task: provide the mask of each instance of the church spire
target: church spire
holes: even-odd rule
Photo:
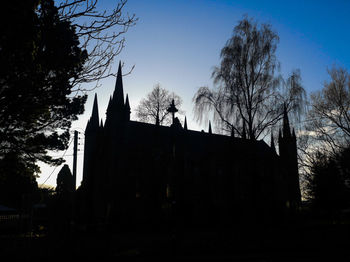
[[[93,108],[92,113],[90,119],[89,119],[86,127],[86,131],[93,130],[99,127],[99,116],[98,109],[97,94],[95,93],[93,105]]]
[[[98,127],[99,125],[99,116],[98,109],[97,94],[95,93],[94,101],[93,106],[92,114],[90,120],[90,125],[94,127]]]
[[[128,98],[127,96],[126,102],[124,99],[124,95],[122,77],[122,66],[120,61],[119,64],[116,81],[114,90],[113,95],[110,100],[107,109],[107,117],[105,122],[105,126],[109,126],[110,124],[114,123],[113,125],[120,123],[127,120],[130,120],[130,107],[129,103]]]
[[[115,88],[113,95],[113,102],[117,107],[118,108],[122,108],[124,105],[124,95],[123,90],[122,73],[121,62],[119,62],[119,64],[116,81]]]
[[[212,134],[211,122],[209,119],[209,126],[208,133],[211,134]]]
[[[184,130],[188,130],[187,125],[187,119],[185,115],[184,126]]]

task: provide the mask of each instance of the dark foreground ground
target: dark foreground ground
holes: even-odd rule
[[[246,225],[233,228],[185,230],[175,230],[170,233],[157,233],[145,231],[141,233],[129,232],[110,233],[109,229],[92,229],[72,232],[55,236],[26,234],[4,234],[0,236],[1,261],[16,259],[26,260],[39,259],[65,259],[69,258],[101,260],[117,260],[127,258],[159,258],[163,260],[171,258],[181,259],[201,259],[239,261],[317,261],[323,260],[334,261],[350,261],[350,224],[319,224],[317,225],[289,225],[254,227]]]

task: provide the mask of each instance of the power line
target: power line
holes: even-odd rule
[[[70,155],[65,155],[65,157],[71,157],[75,155],[72,154],[68,154]],[[58,156],[50,156],[55,158],[59,157],[61,157],[57,155]],[[79,156],[83,155],[83,153],[79,153],[81,154],[76,154]],[[84,150],[79,150],[79,152],[83,151]]]
[[[44,185],[54,172],[58,166],[55,166],[53,170],[43,183],[40,185]],[[69,148],[69,147],[71,144],[73,140],[74,139],[71,139],[67,148],[61,157],[62,158],[64,157],[66,153]]]

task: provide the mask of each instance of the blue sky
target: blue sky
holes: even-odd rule
[[[219,55],[221,49],[232,35],[233,28],[244,15],[255,19],[260,23],[269,23],[280,38],[276,55],[281,64],[281,74],[286,77],[293,69],[301,69],[302,83],[308,93],[321,89],[324,81],[328,80],[327,69],[334,65],[341,66],[350,69],[350,54],[349,50],[350,36],[350,1],[333,0],[303,1],[275,1],[223,0],[219,1],[209,0],[129,0],[124,10],[130,14],[135,14],[139,19],[136,25],[125,34],[126,46],[115,62],[113,70],[117,71],[117,65],[119,60],[125,63],[125,72],[135,64],[132,74],[124,77],[124,93],[128,93],[132,111],[136,107],[140,99],[146,96],[156,83],[182,97],[183,101],[183,109],[186,113],[189,129],[199,130],[208,128],[208,123],[199,124],[194,121],[192,112],[193,108],[192,98],[199,87],[204,86],[212,87],[211,73],[214,66],[219,64]],[[91,113],[94,94],[98,95],[100,117],[104,118],[109,97],[113,92],[115,80],[111,78],[101,82],[101,87],[89,93],[89,95],[84,114],[71,127],[80,131],[85,128],[87,120]],[[61,167],[55,168],[41,165],[42,173],[38,179],[39,185],[47,179],[46,185],[55,185],[57,174]],[[83,141],[83,134],[81,134],[80,149],[78,157],[77,185],[79,185],[82,177]],[[100,0],[100,9],[112,9],[116,1]],[[72,145],[66,152],[66,162],[72,168],[72,154],[73,150]],[[58,152],[53,154],[62,156],[63,152]]]

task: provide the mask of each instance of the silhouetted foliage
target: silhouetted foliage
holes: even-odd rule
[[[199,88],[193,99],[195,106],[195,112],[200,123],[205,112],[213,112],[214,118],[224,131],[231,133],[232,131],[242,137],[245,130],[248,139],[257,139],[283,118],[283,105],[286,104],[288,112],[302,112],[302,106],[305,99],[305,92],[301,85],[301,79],[299,70],[294,70],[286,81],[281,81],[280,77],[275,77],[275,72],[278,68],[278,63],[275,54],[279,38],[277,34],[273,32],[270,25],[266,24],[259,25],[251,19],[243,18],[234,29],[233,35],[227,42],[225,46],[221,51],[221,62],[220,66],[215,68],[212,74],[214,81],[215,89],[204,87]]]
[[[348,182],[350,181],[350,167],[349,162],[350,152],[350,148],[347,148],[330,157],[329,155],[319,152],[315,152],[315,160],[312,164],[308,176],[306,177],[307,181],[307,197],[312,201],[314,208],[325,211],[332,215],[343,208],[350,206],[350,190]]]
[[[39,172],[38,168],[35,164],[38,160],[50,164],[60,164],[63,159],[54,159],[46,154],[48,150],[63,150],[68,146],[69,138],[69,130],[72,121],[77,119],[77,115],[83,113],[86,96],[72,96],[72,79],[77,78],[80,73],[87,58],[87,52],[79,47],[79,40],[74,28],[70,22],[61,19],[52,0],[32,1],[6,1],[3,8],[11,15],[11,21],[4,21],[5,17],[1,17],[0,56],[1,64],[0,81],[0,159],[5,157],[9,153],[17,155],[23,165],[27,166],[30,172]]]
[[[39,187],[40,198],[39,202],[41,203],[48,204],[53,197],[54,197],[55,193],[55,189],[54,187],[50,187],[44,186],[46,187]]]
[[[171,114],[167,111],[173,99],[175,104],[176,108],[180,108],[182,103],[182,99],[177,95],[175,93],[171,93],[167,90],[163,88],[162,89],[158,83],[153,89],[152,92],[147,95],[147,97],[141,100],[140,103],[136,109],[136,115],[139,120],[145,122],[149,123],[153,123],[161,125],[167,125],[171,124]],[[181,109],[178,113],[182,113]]]
[[[125,45],[125,38],[122,36],[128,31],[129,27],[135,25],[137,19],[135,15],[123,14],[127,0],[120,0],[116,1],[115,8],[111,10],[105,10],[98,6],[98,0],[63,0],[58,7],[60,18],[64,21],[69,21],[76,29],[76,34],[80,41],[82,49],[87,49],[88,57],[85,61],[83,68],[79,73],[71,82],[74,87],[74,91],[86,91],[86,87],[81,85],[85,83],[99,83],[96,81],[112,76],[117,76],[111,71],[111,67],[117,55],[121,52]]]
[[[339,148],[344,148],[350,145],[350,77],[348,71],[344,68],[338,67],[334,67],[327,71],[332,79],[328,82],[325,82],[322,90],[311,93],[311,103],[309,115],[310,120],[307,127],[312,133],[313,142],[317,141],[323,148],[331,153],[339,150]]]
[[[33,174],[33,169],[35,169],[35,166],[30,166],[21,159],[18,154],[14,153],[7,153],[0,161],[0,203],[6,205],[20,209],[24,208],[28,208],[31,203],[40,200],[40,195],[37,183]]]

